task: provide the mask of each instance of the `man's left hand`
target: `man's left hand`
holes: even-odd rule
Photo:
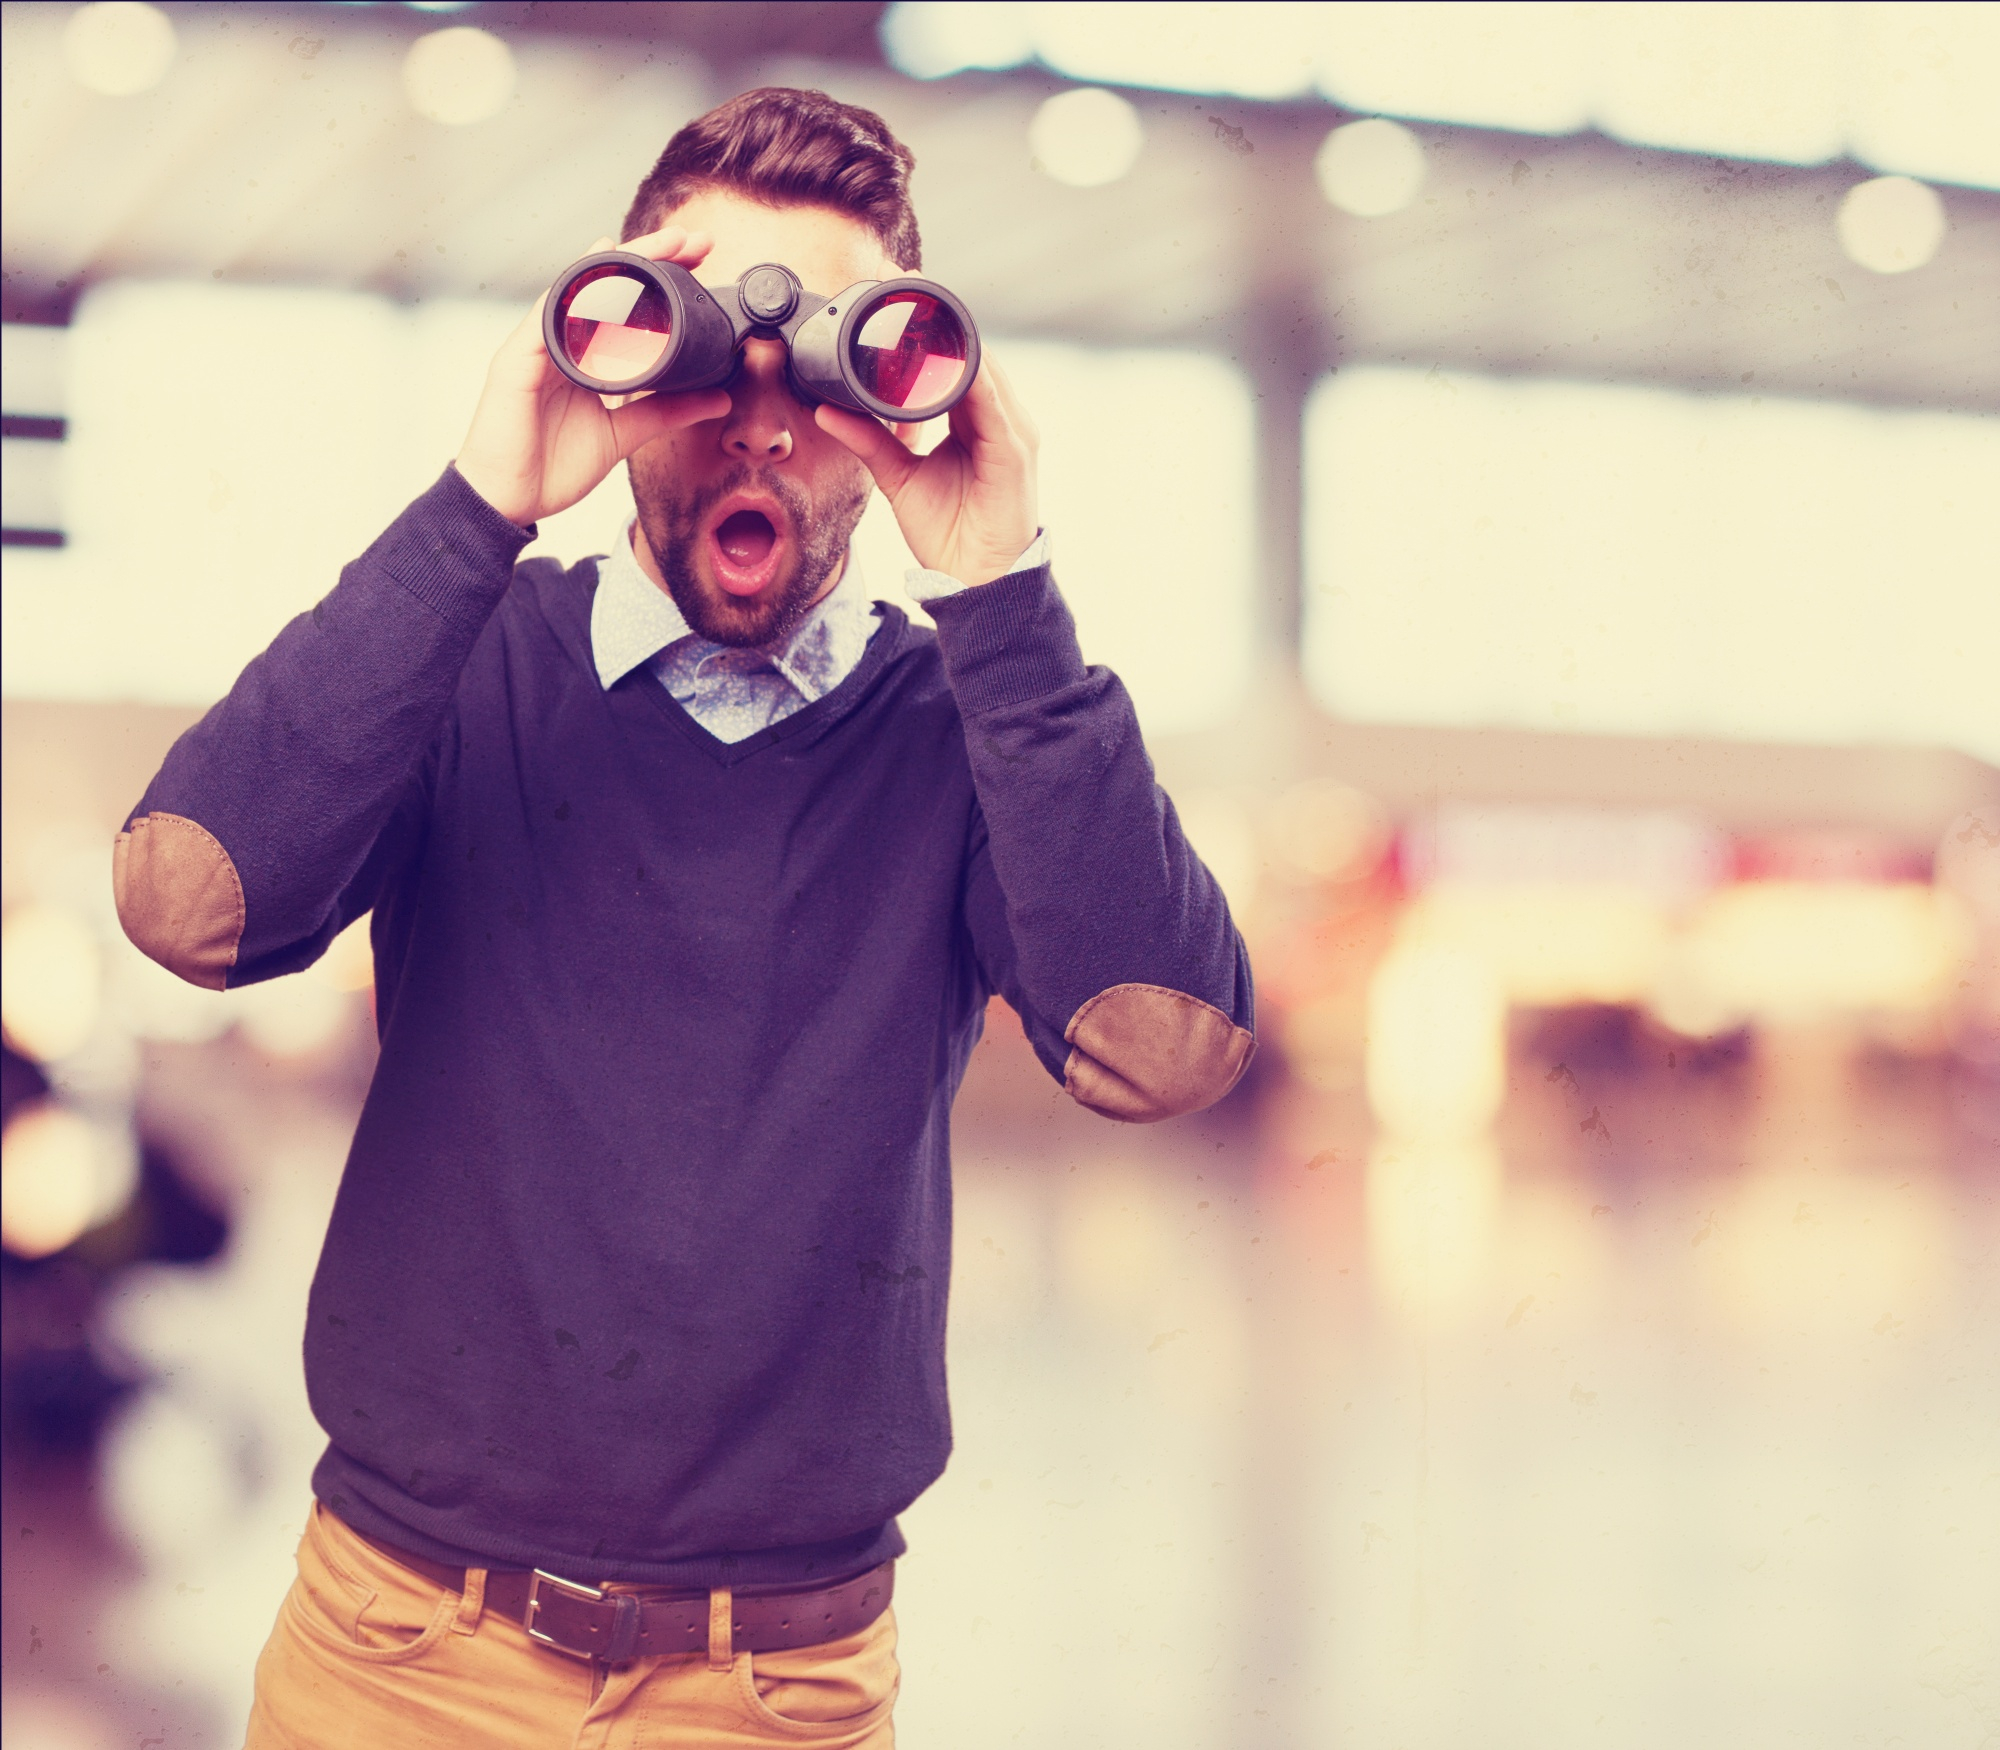
[[[969,392],[948,412],[948,436],[925,456],[910,447],[920,425],[884,425],[871,418],[823,402],[814,411],[817,424],[861,459],[889,503],[910,549],[921,565],[975,586],[1005,574],[1034,540],[1038,529],[1035,464],[1038,441],[1037,431],[989,354]]]

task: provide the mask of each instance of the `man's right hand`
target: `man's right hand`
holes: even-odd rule
[[[720,387],[680,394],[652,393],[609,408],[605,398],[570,383],[551,362],[542,338],[543,294],[493,359],[467,436],[455,461],[460,474],[494,509],[523,528],[579,502],[631,453],[670,431],[728,414],[732,398]],[[693,270],[712,247],[709,236],[669,227],[621,244],[601,238],[595,250],[617,248]]]

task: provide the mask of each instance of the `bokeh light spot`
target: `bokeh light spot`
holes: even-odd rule
[[[1423,186],[1426,165],[1421,144],[1412,132],[1391,120],[1376,118],[1346,124],[1330,132],[1315,158],[1315,173],[1324,197],[1338,209],[1358,217],[1386,216],[1407,207]]]
[[[1836,228],[1842,249],[1851,260],[1873,272],[1886,275],[1910,271],[1923,266],[1934,257],[1946,231],[1946,219],[1941,198],[1928,185],[1905,176],[1883,176],[1851,187],[1837,211]]]
[[[0,1014],[8,1040],[27,1055],[45,1061],[63,1058],[86,1043],[97,1022],[102,990],[102,957],[98,942],[86,921],[71,910],[33,903],[10,912],[0,933]]]
[[[39,1258],[60,1251],[98,1223],[117,1213],[128,1202],[137,1183],[137,1158],[130,1137],[52,1103],[40,1103],[17,1114],[0,1139],[0,1238],[16,1257]]]
[[[66,59],[73,76],[88,89],[109,96],[133,95],[157,85],[176,56],[176,34],[169,18],[156,7],[133,0],[102,0],[78,9],[65,28],[63,43]]]
[[[1089,87],[1054,95],[1041,105],[1029,127],[1029,143],[1035,165],[1054,180],[1076,187],[1094,187],[1116,182],[1132,168],[1145,141],[1138,113],[1126,99],[1103,88]]]
[[[1482,957],[1446,943],[1406,942],[1395,948],[1376,970],[1368,995],[1366,1077],[1369,1105],[1391,1136],[1410,1140],[1455,1141],[1479,1137],[1498,1110],[1505,1091],[1505,995],[1497,978]]]
[[[467,125],[492,118],[515,92],[516,71],[513,53],[503,40],[476,27],[462,26],[432,32],[413,42],[403,67],[404,88],[415,110],[432,121],[451,126]]]

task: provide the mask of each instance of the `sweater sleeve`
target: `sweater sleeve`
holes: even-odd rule
[[[970,848],[965,906],[973,944],[986,980],[1013,1004],[1042,1063],[1076,1101],[1110,1118],[1143,1123],[1198,1109],[1220,1099],[1238,1081],[1254,1050],[1253,992],[1247,955],[1218,884],[1189,846],[1170,801],[1155,781],[1130,698],[1113,673],[1084,665],[1070,615],[1045,567],[996,580],[931,605],[951,686],[961,714],[979,809]]]
[[[346,923],[371,908],[386,877],[422,833],[425,765],[473,645],[511,582],[514,559],[532,537],[494,511],[451,467],[344,571],[336,587],[247,666],[227,696],[177,741],[115,843],[113,878],[120,920],[135,945],[180,977],[211,989],[241,985],[308,966]]]

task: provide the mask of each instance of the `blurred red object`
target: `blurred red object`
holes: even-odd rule
[[[1799,830],[1738,838],[1733,845],[1733,875],[1736,880],[1903,882],[1930,880],[1932,871],[1929,853],[1883,834],[1844,829]]]

